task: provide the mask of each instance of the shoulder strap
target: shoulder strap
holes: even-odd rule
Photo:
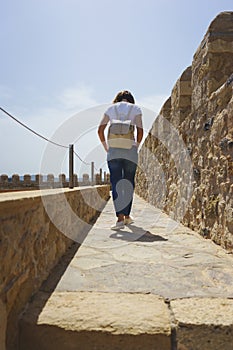
[[[131,111],[133,107],[133,105],[132,103],[127,114],[126,119],[127,120],[129,118]],[[116,115],[118,120],[120,120],[119,115],[117,108],[116,104],[115,106],[114,104],[115,113]]]

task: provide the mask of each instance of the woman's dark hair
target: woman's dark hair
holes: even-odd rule
[[[120,92],[116,95],[116,96],[113,101],[113,103],[121,102],[121,101],[125,100],[130,103],[135,104],[135,101],[133,96],[129,91],[125,90]]]

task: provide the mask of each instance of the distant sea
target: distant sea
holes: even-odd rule
[[[31,176],[31,180],[34,181],[35,181],[36,177],[36,175],[32,174]],[[19,177],[21,182],[22,181],[24,180],[24,175],[20,175]],[[47,175],[44,175],[43,177],[43,181],[45,181],[47,179]],[[56,176],[54,179],[55,182],[58,182],[59,180],[58,176],[57,178]],[[12,181],[12,177],[11,177],[8,178],[10,183]],[[66,182],[67,181],[70,179],[66,178]],[[81,179],[78,180],[81,181]]]
[[[34,181],[35,181],[36,177],[36,175],[32,174],[31,176],[31,180]],[[22,181],[24,180],[24,175],[20,175],[19,177],[21,182]],[[43,177],[43,181],[45,181],[47,179],[47,175],[44,175]],[[56,176],[54,179],[55,182],[58,182],[59,180],[58,176],[57,178]],[[12,177],[9,176],[9,182],[12,182]],[[78,181],[81,182],[82,182],[82,178],[78,178]],[[69,181],[69,179],[70,178],[66,177],[66,181]]]

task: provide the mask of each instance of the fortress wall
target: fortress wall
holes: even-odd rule
[[[33,176],[29,174],[24,174],[21,178],[18,174],[14,174],[10,177],[6,174],[0,174],[0,193],[9,191],[28,190],[44,189],[69,187],[69,180],[67,179],[65,174],[59,174],[58,178],[55,178],[54,174],[48,174],[44,176],[40,174]],[[78,179],[78,174],[73,174],[73,187],[95,185],[110,184],[110,175],[104,171],[104,174],[101,168],[99,173],[93,174],[93,178],[89,178],[89,174],[85,173]]]
[[[31,297],[46,279],[54,266],[75,241],[81,243],[87,234],[89,226],[87,223],[92,224],[102,209],[109,197],[109,185],[69,189],[58,189],[16,192],[0,194],[0,265],[1,269],[0,280],[0,348],[5,349],[5,339],[7,334],[7,341],[10,349],[17,334],[17,321],[19,315]],[[61,232],[71,232],[68,237]],[[76,223],[77,216],[81,219]]]
[[[152,204],[162,209],[172,217],[193,229],[227,249],[233,251],[233,100],[232,92],[233,80],[233,12],[225,12],[219,14],[211,23],[203,40],[193,58],[192,66],[187,68],[177,81],[171,93],[171,97],[165,102],[146,139],[139,154],[139,166],[136,179],[136,192]]]

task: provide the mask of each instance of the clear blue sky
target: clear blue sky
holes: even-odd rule
[[[157,113],[165,100],[169,96],[176,81],[184,70],[192,63],[193,56],[211,22],[221,11],[233,11],[233,0],[146,0],[142,1],[128,0],[113,1],[109,0],[0,0],[1,21],[0,26],[1,51],[0,60],[0,105],[36,131],[50,138],[58,127],[62,128],[63,123],[76,113],[101,104],[110,102],[119,90],[128,89],[133,93],[138,103]],[[0,174],[27,173],[39,173],[40,165],[46,143],[30,133],[8,118],[0,112],[0,145],[1,149]],[[95,114],[92,126],[85,124],[85,113],[79,116],[80,130],[77,123],[77,132],[75,149],[87,162],[93,156],[97,167],[102,166],[105,160],[105,153],[97,147],[98,141],[95,130],[102,115]],[[148,118],[143,122],[148,130],[154,118]],[[79,171],[79,163],[77,159],[75,170]],[[69,138],[55,140],[69,142]]]

